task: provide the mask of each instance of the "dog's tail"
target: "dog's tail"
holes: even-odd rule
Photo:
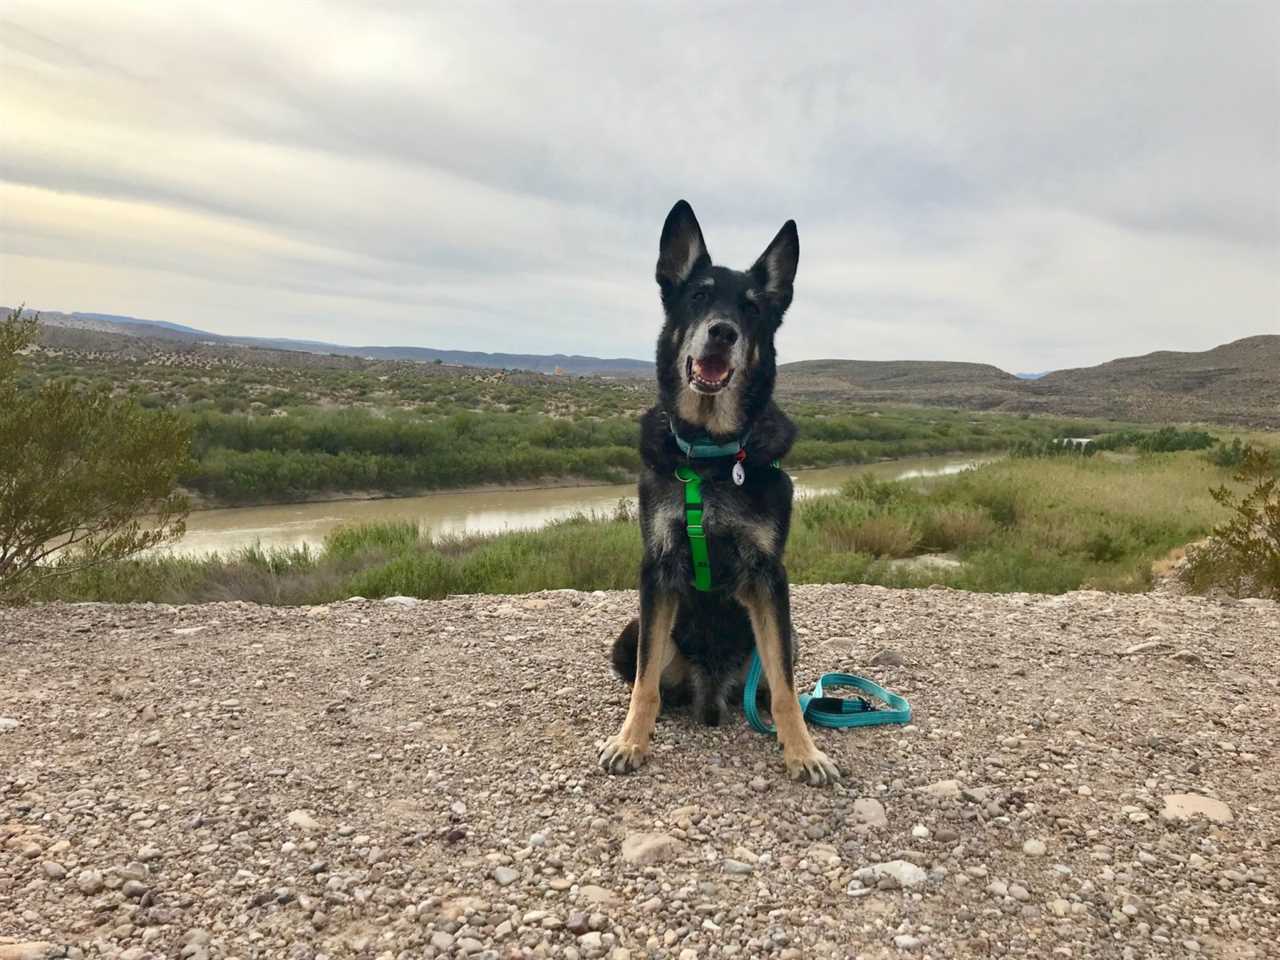
[[[634,684],[637,667],[637,652],[639,637],[639,619],[634,617],[623,629],[613,644],[611,652],[611,661],[614,670],[619,677],[629,684]]]

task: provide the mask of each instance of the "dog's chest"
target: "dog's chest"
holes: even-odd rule
[[[743,490],[729,483],[704,483],[701,488],[702,502],[702,529],[712,553],[720,562],[732,557],[744,559],[761,552],[775,556],[780,549],[778,524]],[[672,486],[660,492],[651,504],[646,544],[653,554],[662,555],[685,552],[688,548],[687,518],[682,487]]]

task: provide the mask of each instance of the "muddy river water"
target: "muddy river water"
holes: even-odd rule
[[[417,497],[336,501],[195,511],[189,516],[186,536],[169,550],[185,554],[227,553],[259,542],[263,547],[318,546],[330,530],[343,525],[395,520],[417,522],[422,530],[433,535],[490,533],[535,528],[576,513],[611,513],[622,499],[634,500],[635,484],[523,489],[500,488],[463,492],[443,492]],[[954,455],[899,460],[863,465],[790,471],[800,497],[838,489],[848,478],[865,472],[888,479],[942,475],[958,472],[980,461],[975,455]]]

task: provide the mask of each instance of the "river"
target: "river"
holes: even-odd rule
[[[635,484],[522,489],[499,488],[464,492],[443,492],[417,497],[335,501],[194,511],[188,518],[186,535],[168,551],[187,555],[224,554],[259,542],[264,548],[280,547],[319,546],[328,532],[339,526],[384,521],[414,521],[433,536],[488,533],[535,528],[576,513],[612,513],[620,500],[634,500]],[[952,474],[990,458],[973,455],[952,455],[888,461],[874,464],[790,471],[800,497],[837,490],[848,478],[865,472],[891,480]]]

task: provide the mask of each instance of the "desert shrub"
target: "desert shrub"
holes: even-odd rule
[[[1225,468],[1236,468],[1242,465],[1250,451],[1257,451],[1256,447],[1251,444],[1243,442],[1237,436],[1230,444],[1220,441],[1205,452],[1205,457],[1214,465]]]
[[[114,396],[106,388],[83,388],[65,379],[47,380],[32,389],[20,389],[17,382],[20,352],[37,339],[37,323],[16,310],[0,323],[0,596],[17,596],[30,588],[32,582],[127,557],[181,536],[189,503],[177,490],[178,477],[188,462],[189,432],[175,414],[146,410],[132,400]]]
[[[1250,447],[1242,453],[1241,463],[1233,479],[1246,488],[1240,494],[1224,484],[1210,491],[1214,500],[1231,511],[1228,519],[1216,526],[1207,542],[1190,553],[1182,576],[1194,589],[1203,590],[1213,586],[1223,586],[1237,596],[1249,593],[1280,599],[1280,466],[1269,452]]]
[[[933,550],[949,551],[985,541],[995,533],[997,526],[989,513],[981,507],[961,505],[941,505],[924,512],[920,524],[921,540],[924,545]]]
[[[1048,439],[1023,440],[1013,444],[1009,449],[1009,457],[1020,458],[1055,457],[1059,456],[1078,457],[1089,457],[1096,454],[1098,449],[1094,443],[1079,444],[1070,442],[1063,438],[1052,438]]]
[[[1190,450],[1202,450],[1213,446],[1217,441],[1215,437],[1205,431],[1166,426],[1153,431],[1129,430],[1106,433],[1096,439],[1094,445],[1100,449],[1111,450],[1131,448],[1148,453],[1163,453]]]

